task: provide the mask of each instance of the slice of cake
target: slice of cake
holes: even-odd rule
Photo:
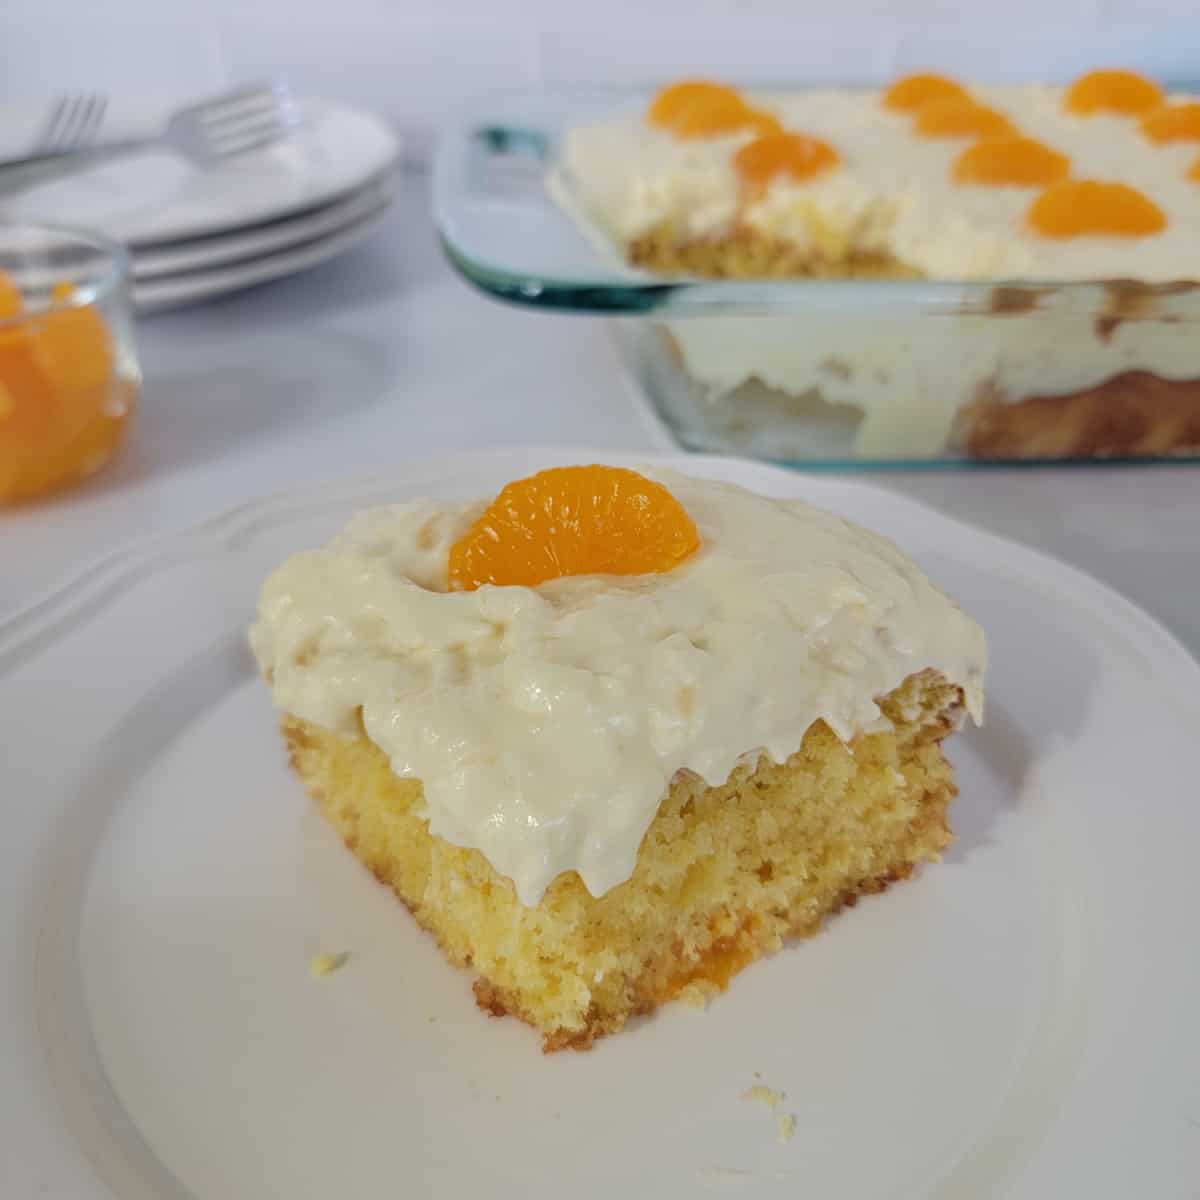
[[[399,896],[455,963],[474,968],[480,1007],[518,1016],[542,1032],[545,1049],[580,1048],[676,995],[704,996],[789,936],[814,933],[826,915],[907,875],[950,843],[946,811],[956,789],[939,745],[968,711],[979,719],[986,644],[981,629],[891,544],[826,512],[726,485],[657,471],[652,479],[615,467],[558,468],[509,485],[489,507],[418,502],[361,513],[330,546],[289,559],[266,581],[251,642],[283,717],[292,764],[354,854]]]

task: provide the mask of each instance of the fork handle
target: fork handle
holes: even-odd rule
[[[56,154],[36,155],[0,164],[0,197],[8,196],[123,156],[160,144],[161,139],[155,137],[112,142],[99,146]]]

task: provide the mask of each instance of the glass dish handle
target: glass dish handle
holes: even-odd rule
[[[543,191],[545,173],[551,154],[550,141],[546,134],[534,129],[500,125],[483,125],[467,133],[467,189],[472,196],[513,197]]]

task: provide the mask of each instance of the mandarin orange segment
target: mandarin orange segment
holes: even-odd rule
[[[918,136],[933,138],[944,137],[988,137],[1014,134],[1015,130],[1007,118],[999,112],[968,99],[946,98],[927,101],[916,111],[914,129]]]
[[[799,133],[778,133],[760,137],[744,146],[734,155],[733,164],[743,180],[750,184],[764,186],[777,175],[784,174],[797,181],[806,180],[837,165],[840,159],[835,149],[820,139]]]
[[[550,469],[508,484],[449,551],[448,580],[452,590],[473,590],[484,584],[533,587],[562,576],[598,574],[636,575],[671,571],[697,550],[700,540],[696,527],[680,503],[662,486],[629,469],[597,465]]]
[[[680,82],[669,86],[658,93],[651,105],[648,114],[649,121],[678,135],[695,136],[707,131],[709,125],[715,125],[718,131],[729,122],[736,122],[744,117],[748,107],[737,90],[724,85],[697,80]]]
[[[1135,115],[1160,105],[1164,96],[1162,88],[1150,79],[1132,71],[1107,69],[1088,72],[1074,82],[1064,95],[1063,106],[1066,111],[1079,115],[1091,115],[1101,112]]]
[[[1157,233],[1166,228],[1166,219],[1161,209],[1136,189],[1120,183],[1084,180],[1058,182],[1045,189],[1028,209],[1027,220],[1031,227],[1042,236],[1061,238],[1081,236],[1145,236]]]
[[[881,101],[886,108],[901,111],[914,111],[932,100],[948,100],[969,101],[969,94],[963,86],[948,78],[937,74],[919,73],[897,79],[884,93]]]
[[[756,112],[740,102],[735,105],[723,100],[702,101],[690,107],[678,117],[670,127],[672,134],[683,139],[690,139],[721,136],[735,133],[745,128],[759,128],[774,121],[767,115]]]
[[[1192,181],[1200,182],[1200,157],[1198,157],[1191,165],[1187,172],[1187,178]]]
[[[769,114],[755,110],[740,103],[736,106],[723,101],[705,101],[690,108],[680,116],[670,129],[678,138],[689,139],[728,135],[746,129],[760,133],[781,131],[781,127],[776,119]]]
[[[43,369],[53,389],[65,393],[83,392],[105,387],[113,374],[114,362],[107,328],[100,314],[92,307],[72,308],[68,307],[50,311],[32,323]]]
[[[1033,139],[1010,135],[982,139],[960,152],[952,167],[952,178],[958,183],[994,186],[1036,186],[1057,182],[1068,177],[1071,161],[1064,155]]]
[[[91,472],[108,457],[124,430],[133,396],[119,392],[110,335],[101,315],[92,308],[63,307],[28,316],[21,324],[0,329],[0,502],[34,497]],[[67,285],[56,285],[51,296],[58,304],[70,299],[73,290]],[[0,275],[0,305],[13,285]]]
[[[0,321],[19,316],[23,310],[23,299],[20,291],[12,280],[4,273],[0,271]]]
[[[1200,101],[1158,106],[1142,116],[1140,124],[1142,133],[1153,142],[1160,143],[1200,140]]]
[[[782,126],[771,114],[752,108],[736,90],[723,85],[702,81],[684,81],[663,89],[653,101],[647,114],[649,122],[668,130],[676,136],[686,139],[725,135],[748,129],[760,134],[782,131]]]
[[[725,85],[702,80],[685,80],[670,85],[658,91],[650,106],[646,117],[651,123],[669,128],[692,107],[702,104],[734,104],[744,106],[744,102],[737,91]]]
[[[0,502],[23,495],[22,477],[53,437],[56,415],[56,398],[41,368],[35,342],[28,329],[21,327],[0,331]]]

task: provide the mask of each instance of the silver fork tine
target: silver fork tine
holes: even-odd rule
[[[86,95],[76,95],[70,108],[67,120],[60,134],[57,150],[67,151],[75,147],[78,140],[80,132],[86,119],[88,100]]]
[[[90,165],[154,145],[167,146],[185,158],[204,167],[283,140],[301,126],[302,114],[284,85],[255,84],[174,111],[159,135],[100,145],[109,100],[101,93],[70,93],[56,97],[50,105],[27,157],[4,164],[4,188],[11,192],[75,171],[83,161]]]
[[[227,116],[235,116],[239,113],[273,108],[282,98],[273,90],[243,91],[237,95],[200,105],[197,109],[203,116],[217,119]]]
[[[91,122],[92,102],[91,94],[85,94],[80,97],[77,117],[70,141],[66,148],[71,150],[78,149],[86,144],[87,134]]]
[[[107,105],[107,98],[100,94],[92,94],[89,99],[88,107],[82,135],[82,145],[90,145],[95,142],[101,130],[106,113]]]
[[[52,106],[37,136],[35,146],[38,151],[49,151],[55,144],[57,133],[65,114],[71,106],[71,96],[59,96]]]
[[[266,122],[276,124],[280,123],[279,115],[270,108],[223,116],[201,118],[199,123],[207,135],[217,138],[234,134],[240,129]]]
[[[287,90],[280,86],[256,85],[180,110],[168,125],[167,139],[184,153],[208,162],[234,157],[283,139],[298,125],[298,117]]]
[[[107,108],[107,97],[96,93],[72,94],[61,95],[54,101],[33,143],[35,153],[60,154],[87,147],[95,141],[102,127]]]
[[[76,148],[87,122],[90,105],[90,96],[83,94],[72,96],[63,125],[59,131],[55,150],[68,151]]]
[[[218,111],[225,108],[232,107],[247,101],[258,103],[269,97],[281,97],[287,95],[287,89],[279,85],[266,82],[258,82],[230,90],[217,97],[203,101],[189,107],[195,109],[209,111]]]
[[[281,134],[281,127],[275,126],[270,128],[265,128],[257,134],[244,136],[234,139],[222,140],[214,143],[213,149],[219,157],[234,157],[280,140]]]
[[[243,112],[203,120],[203,127],[205,131],[215,137],[236,135],[238,131],[266,124],[277,126],[286,124],[289,118],[288,113],[275,106],[264,106],[260,108],[247,110]]]
[[[240,111],[201,117],[200,123],[205,135],[216,141],[236,139],[247,130],[255,130],[267,126],[278,129],[288,124],[288,117],[275,104],[248,107]]]
[[[235,140],[248,131],[257,130],[264,127],[279,128],[287,124],[286,118],[281,114],[267,111],[247,115],[204,124],[203,129],[204,134],[214,141]]]
[[[268,86],[261,86],[252,88],[244,88],[213,100],[208,100],[181,110],[181,115],[189,116],[204,122],[235,118],[241,114],[264,110],[274,110],[288,100],[286,92],[280,88]]]
[[[223,121],[219,123],[206,126],[205,133],[215,141],[236,140],[245,134],[250,133],[266,128],[279,128],[287,123],[280,114],[268,112],[257,113],[247,117]]]

